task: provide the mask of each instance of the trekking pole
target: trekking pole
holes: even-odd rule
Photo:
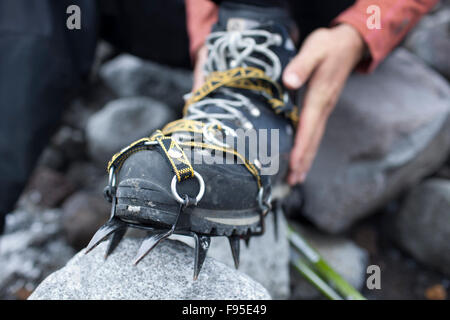
[[[326,296],[332,299],[333,295],[330,290],[326,289],[320,280],[324,279],[328,283],[347,300],[365,300],[365,298],[351,285],[338,274],[323,258],[320,254],[305,241],[303,237],[290,226],[288,225],[287,231],[288,239],[292,246],[305,257],[308,263],[312,265],[313,268],[309,268],[309,266],[300,259],[291,256],[291,262],[297,270],[303,274],[308,280]],[[316,270],[319,275],[318,276],[315,272]]]
[[[327,298],[331,300],[342,300],[343,298],[321,278],[317,274],[314,270],[312,270],[304,260],[298,253],[291,249],[290,259],[291,263],[297,271],[299,271],[304,278],[310,283],[318,290]]]

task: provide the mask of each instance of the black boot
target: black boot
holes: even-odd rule
[[[108,166],[110,181],[105,193],[112,204],[111,220],[95,234],[87,248],[87,252],[111,234],[113,235],[107,254],[113,251],[129,226],[148,230],[148,235],[138,252],[136,264],[157,244],[174,233],[193,236],[196,241],[196,250],[194,278],[198,276],[212,236],[225,236],[229,238],[236,266],[238,265],[240,240],[264,233],[264,217],[271,210],[272,190],[283,182],[288,168],[288,157],[293,141],[293,126],[298,112],[282,87],[280,79],[282,71],[296,52],[284,24],[289,20],[281,9],[228,5],[220,8],[219,19],[206,43],[209,50],[206,66],[207,79],[206,84],[187,99],[184,117],[169,124],[149,137],[137,141],[114,156]]]

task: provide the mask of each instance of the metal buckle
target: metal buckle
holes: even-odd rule
[[[264,187],[261,187],[259,190],[257,198],[259,206],[263,213],[263,215],[264,215],[269,212],[272,208],[271,199],[272,197],[271,192],[268,196],[266,200],[264,200]]]
[[[198,172],[194,171],[194,176],[198,181],[200,186],[200,190],[195,198],[195,205],[201,200],[204,194],[205,190],[205,184],[203,178]],[[171,182],[171,190],[173,195],[177,201],[178,202],[184,205],[186,205],[188,200],[181,198],[176,189],[177,184],[178,180],[176,175],[175,174]]]
[[[111,187],[115,187],[116,185],[116,179],[115,170],[114,166],[111,166],[109,173],[108,185]]]
[[[110,170],[109,171],[108,185],[105,187],[103,192],[104,194],[105,199],[109,202],[112,202],[115,194],[116,180],[116,178],[114,166],[111,166]]]

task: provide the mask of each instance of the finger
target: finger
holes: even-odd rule
[[[290,162],[290,173],[288,177],[288,181],[291,185],[304,182],[314,159],[316,153],[325,128],[326,118],[318,112],[318,109],[314,108],[308,108],[303,111],[300,117],[300,126],[295,139],[295,146],[291,153]]]
[[[300,152],[300,156],[296,159],[290,161],[297,162],[298,166],[294,169],[296,170],[291,170],[289,174],[288,179],[289,184],[294,185],[298,183],[303,183],[306,179],[316,155],[325,129],[326,120],[321,119],[318,123],[310,139],[309,143],[305,144],[304,148]],[[303,140],[300,134],[297,138],[300,142]]]
[[[194,91],[198,89],[203,85],[205,81],[205,77],[203,69],[207,58],[207,49],[206,47],[202,47],[198,52],[193,72],[193,86],[192,91]]]
[[[287,66],[283,73],[283,83],[287,88],[292,90],[299,89],[309,78],[314,70],[320,63],[324,59],[326,50],[323,42],[323,38],[319,32],[311,35],[305,42],[298,53]]]
[[[324,132],[326,123],[332,108],[336,101],[339,90],[334,77],[330,74],[334,69],[327,63],[323,63],[314,74],[308,85],[308,89],[306,93],[293,149],[290,156],[290,173],[288,177],[288,183],[293,184],[303,182],[311,166],[317,152],[322,137]]]

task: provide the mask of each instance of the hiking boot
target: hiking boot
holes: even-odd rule
[[[280,78],[284,68],[295,53],[295,48],[289,36],[287,23],[290,19],[282,9],[227,4],[220,7],[219,20],[206,42],[208,57],[205,67],[206,81],[202,87],[187,97],[183,118],[170,123],[150,136],[136,141],[115,155],[108,165],[110,179],[105,191],[106,196],[112,203],[111,219],[98,230],[87,247],[86,253],[112,234],[106,256],[113,251],[129,227],[147,230],[148,234],[138,251],[135,264],[161,241],[173,234],[193,236],[196,244],[195,251],[194,280],[198,276],[209,246],[211,236],[228,236],[235,264],[239,265],[239,247],[241,239],[247,240],[252,236],[264,233],[264,218],[271,209],[273,197],[276,187],[284,183],[298,110],[292,103],[288,93],[282,87]]]

